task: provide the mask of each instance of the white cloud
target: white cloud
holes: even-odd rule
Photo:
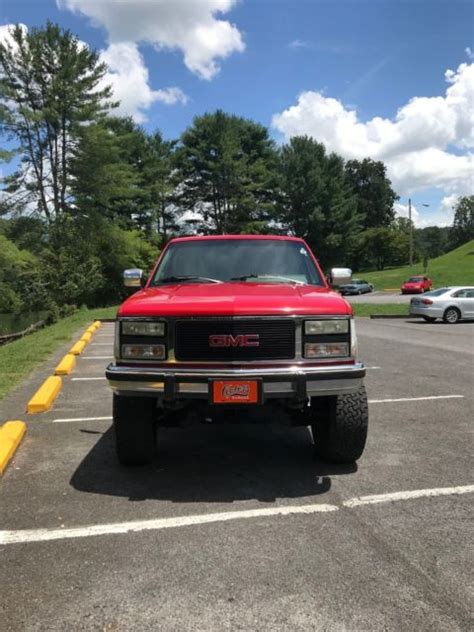
[[[309,42],[298,39],[295,39],[288,44],[289,48],[295,49],[304,48],[308,48],[312,46]]]
[[[454,217],[454,210],[458,197],[454,194],[443,197],[438,208],[431,212],[424,209],[420,211],[415,204],[412,204],[412,220],[416,228],[422,228],[435,225],[443,227],[452,225]],[[397,201],[394,206],[395,210],[397,216],[409,218],[409,209],[408,204],[403,204]]]
[[[132,42],[112,43],[107,49],[101,52],[100,59],[108,65],[109,71],[103,81],[103,85],[111,85],[114,93],[114,98],[120,101],[120,107],[115,111],[119,114],[130,115],[138,122],[146,120],[143,110],[148,108],[154,101],[160,101],[168,105],[187,102],[187,98],[180,88],[173,87],[157,90],[152,90],[149,84],[149,73],[136,44]]]
[[[430,188],[438,188],[448,196],[472,194],[474,187],[474,166],[472,150],[474,146],[474,64],[462,63],[456,71],[449,70],[444,74],[448,86],[444,95],[435,97],[415,97],[397,111],[396,116],[392,119],[376,117],[366,122],[360,120],[355,109],[348,108],[340,100],[328,97],[318,91],[307,91],[300,94],[296,104],[273,116],[272,123],[287,139],[296,135],[309,135],[322,142],[332,151],[336,151],[348,159],[368,157],[382,160],[387,164],[389,177],[398,193],[404,195]]]
[[[227,21],[216,18],[215,14],[228,12],[237,0],[57,0],[58,6],[90,17],[94,25],[105,27],[111,44],[130,42],[148,42],[160,49],[180,50],[183,54],[185,64],[191,71],[200,77],[208,80],[215,76],[219,70],[218,60],[225,58],[234,52],[242,52],[245,47],[241,34],[235,26]]]
[[[466,47],[465,50],[465,52],[468,57],[471,61],[474,61],[474,51],[470,48],[472,47]]]
[[[17,25],[13,24],[5,24],[0,26],[0,42],[11,45],[16,46],[16,45],[11,35],[11,30]],[[21,22],[19,25],[26,36],[28,29],[26,25]]]

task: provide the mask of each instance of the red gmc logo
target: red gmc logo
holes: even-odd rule
[[[209,336],[209,347],[259,347],[259,334],[248,334],[244,335],[242,334],[234,336],[230,334],[218,334]]]

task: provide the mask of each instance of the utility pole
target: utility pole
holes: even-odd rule
[[[409,198],[408,201],[408,206],[409,214],[408,212],[409,220],[409,265],[412,266],[413,264],[413,234],[412,215],[411,198]]]

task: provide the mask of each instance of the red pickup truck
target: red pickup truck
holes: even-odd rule
[[[353,462],[361,456],[365,445],[368,425],[367,397],[363,383],[365,368],[357,359],[357,341],[354,321],[350,304],[330,288],[312,252],[304,241],[293,237],[231,235],[223,236],[176,238],[168,243],[148,279],[137,269],[124,271],[125,285],[139,289],[119,307],[115,332],[115,360],[107,367],[106,376],[113,391],[113,421],[118,459],[124,465],[147,464],[154,458],[157,426],[226,422],[283,421],[293,426],[311,426],[317,456],[323,459],[341,463]],[[339,278],[337,269],[331,271],[332,281],[337,284],[348,280]]]

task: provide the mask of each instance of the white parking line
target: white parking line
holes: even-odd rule
[[[255,509],[167,518],[96,525],[65,529],[39,529],[12,531],[0,531],[0,545],[19,543],[38,542],[63,539],[87,537],[100,535],[121,534],[151,530],[158,530],[177,527],[198,525],[242,519],[295,514],[308,514],[337,511],[338,507],[334,505],[322,504]]]
[[[125,534],[129,533],[199,525],[237,520],[274,516],[281,516],[335,512],[343,507],[350,509],[366,505],[440,496],[457,495],[474,492],[474,485],[453,487],[413,490],[354,498],[344,501],[341,506],[330,504],[319,504],[297,505],[215,513],[116,523],[109,523],[70,528],[54,528],[23,530],[6,530],[0,531],[0,545],[51,541],[56,540],[82,538],[102,535]]]
[[[98,360],[109,359],[113,359],[113,357],[112,355],[108,355],[106,356],[82,356],[82,359],[85,360]]]
[[[371,367],[365,367],[367,371],[368,370],[379,370],[382,368],[379,366],[373,366]]]
[[[77,377],[75,378],[71,378],[71,381],[95,381],[104,380],[107,378],[103,377]]]
[[[437,496],[456,495],[474,492],[474,485],[461,486],[442,488],[437,488],[405,491],[376,495],[372,495],[355,498],[342,502],[343,506],[350,508],[366,505],[383,503],[404,500],[433,497]]]
[[[111,421],[113,417],[109,416],[105,416],[101,417],[96,417],[74,418],[64,418],[52,419],[53,423],[61,423],[74,422],[97,421]]]
[[[106,346],[111,347],[112,345],[112,343],[101,343],[95,342],[90,344],[91,348],[93,346]]]
[[[371,404],[386,403],[401,402],[422,401],[429,400],[452,399],[460,398],[464,398],[464,395],[442,395],[438,396],[430,396],[407,398],[381,399],[367,400]]]

